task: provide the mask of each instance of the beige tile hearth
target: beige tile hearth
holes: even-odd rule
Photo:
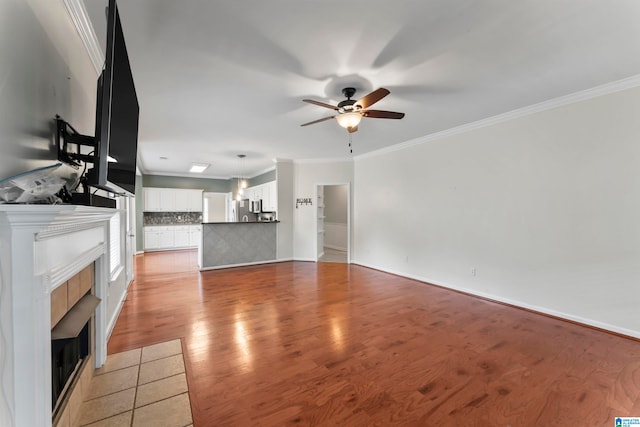
[[[162,426],[184,426],[190,424],[192,421],[188,393],[183,394],[153,403],[135,410],[132,427]]]
[[[136,397],[135,406],[136,408],[189,391],[188,390],[185,372],[177,375],[159,380],[139,386]]]
[[[135,396],[135,388],[131,388],[126,390],[118,392],[105,396],[83,402],[81,413],[80,424],[83,425],[89,424],[114,416],[133,409]]]
[[[176,355],[182,354],[181,340],[174,340],[149,346],[142,348],[142,357],[141,362],[144,363],[163,358],[171,356]]]
[[[82,404],[80,421],[82,426],[101,427],[149,426],[184,427],[192,424],[191,410],[180,339],[117,354],[109,355],[104,366],[96,371],[85,400]]]
[[[179,354],[141,364],[140,367],[140,372],[138,382],[140,384],[144,384],[164,378],[185,372],[185,369],[182,354]]]
[[[120,391],[136,387],[139,367],[138,365],[105,373],[101,375],[95,375],[91,383],[85,400],[95,399],[104,396]]]
[[[130,427],[133,411],[128,411],[123,413],[122,413],[102,420],[88,425],[85,427]]]
[[[139,365],[141,362],[141,355],[142,349],[136,349],[120,353],[109,355],[104,365],[100,368],[95,371],[95,374],[98,375],[108,372]]]

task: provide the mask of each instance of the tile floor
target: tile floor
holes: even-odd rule
[[[319,262],[328,262],[347,263],[347,252],[345,251],[338,250],[325,247],[323,250],[324,254],[319,260]]]
[[[96,371],[87,397],[81,408],[80,426],[103,427],[143,427],[152,426],[179,427],[192,426],[191,408],[188,393],[181,341],[179,339],[116,354],[109,355],[104,366]]]

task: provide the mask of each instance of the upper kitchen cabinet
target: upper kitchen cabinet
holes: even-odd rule
[[[143,188],[144,204],[144,211],[153,212],[164,212],[175,211],[175,196],[171,193],[170,189],[158,188]]]
[[[277,210],[278,200],[276,180],[265,184],[265,192],[264,190],[265,196],[263,210],[269,212],[276,212]]]
[[[262,210],[265,212],[273,212],[277,211],[277,188],[276,181],[266,183],[245,189],[245,197],[253,201],[262,200]]]
[[[149,187],[143,189],[144,201],[144,211],[149,212],[202,212],[203,208],[202,199],[203,190],[185,189],[155,188]]]
[[[189,190],[176,190],[176,206],[180,212],[203,212],[203,190],[187,189]]]
[[[242,199],[248,199],[252,201],[256,200],[255,197],[254,191],[254,187],[249,187],[244,189],[243,188],[243,192],[241,196]]]

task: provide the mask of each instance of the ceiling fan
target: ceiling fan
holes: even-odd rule
[[[402,119],[405,114],[397,112],[377,110],[370,110],[367,108],[379,101],[391,92],[384,88],[380,88],[370,93],[359,100],[350,99],[356,94],[356,89],[352,87],[347,87],[342,90],[343,95],[348,98],[342,101],[336,106],[310,99],[302,99],[305,102],[334,110],[339,114],[330,116],[303,124],[300,126],[306,126],[335,118],[341,126],[347,129],[350,134],[358,130],[358,125],[362,117],[374,118],[397,119]]]

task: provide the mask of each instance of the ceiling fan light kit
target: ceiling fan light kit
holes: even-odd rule
[[[356,89],[352,87],[347,87],[342,90],[343,95],[348,98],[342,101],[335,106],[319,101],[308,99],[303,99],[303,101],[308,103],[337,111],[337,115],[330,116],[300,125],[306,126],[335,118],[340,126],[346,128],[349,133],[358,131],[358,125],[363,117],[373,118],[400,119],[404,117],[404,113],[376,110],[368,110],[367,108],[380,100],[389,94],[389,90],[384,88],[380,88],[370,93],[358,101],[350,99],[356,94]]]
[[[363,116],[358,112],[346,112],[336,116],[337,123],[344,128],[351,128],[356,127],[360,122]]]

